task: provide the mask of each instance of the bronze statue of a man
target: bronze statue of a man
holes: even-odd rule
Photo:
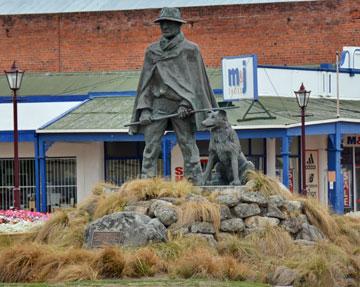
[[[201,123],[206,117],[206,113],[194,113],[190,112],[200,109],[218,107],[209,83],[204,64],[198,46],[186,39],[181,31],[181,25],[187,22],[182,19],[179,8],[162,8],[159,17],[154,22],[160,24],[162,35],[160,40],[150,45],[146,50],[143,69],[139,81],[132,117],[132,122],[140,121],[140,125],[131,127],[128,133],[144,133],[145,143],[141,177],[146,178],[155,177],[157,172],[157,160],[161,151],[161,138],[165,130],[171,128],[175,131],[179,145],[183,155],[185,168],[184,173],[186,178],[197,184],[202,184],[202,173],[200,164],[199,151],[196,144],[195,131],[204,129]],[[178,112],[179,116],[167,119],[153,121],[152,119]]]

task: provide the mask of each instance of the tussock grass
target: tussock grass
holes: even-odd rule
[[[105,196],[100,197],[94,212],[93,219],[96,219],[112,213],[122,211],[127,202],[127,201],[122,195],[120,192],[115,192],[109,194]]]
[[[130,201],[136,201],[147,200],[162,197],[174,197],[178,198],[183,197],[190,193],[196,192],[198,189],[185,179],[177,182],[171,181],[165,181],[159,178],[154,178],[152,179],[141,179],[130,181],[126,183],[121,187],[120,191],[121,195],[128,199]]]
[[[77,281],[91,280],[95,280],[98,278],[97,273],[90,265],[85,263],[80,265],[77,264],[64,266],[63,268],[59,269],[59,273],[51,280],[50,281],[56,282]]]
[[[284,197],[289,199],[293,197],[289,190],[287,190],[285,186],[281,185],[277,180],[266,175],[258,171],[254,171],[250,170],[247,174],[247,181],[248,181],[247,185],[250,189],[250,191],[259,191],[266,196],[275,195],[281,195]]]
[[[61,210],[54,213],[46,223],[32,235],[30,235],[34,241],[39,243],[43,243],[65,247],[81,247],[83,244],[83,236],[85,227],[89,220],[88,214],[84,212],[78,211],[63,211]]]
[[[95,260],[94,265],[96,270],[97,270],[100,277],[105,279],[108,278],[121,278],[124,268],[126,264],[125,257],[123,253],[120,248],[114,247],[106,247],[105,249],[101,250]]]
[[[227,256],[231,256],[241,262],[248,262],[260,260],[262,256],[258,249],[256,247],[251,240],[245,240],[235,235],[230,235],[232,236],[227,236],[225,240],[220,241],[217,246],[217,249],[220,255]]]
[[[360,219],[333,215],[328,210],[312,199],[297,198],[286,191],[274,180],[258,173],[251,172],[250,176],[249,187],[269,195],[279,194],[292,200],[296,199],[303,202],[305,211],[310,223],[318,227],[328,239],[311,246],[295,245],[288,233],[279,227],[268,227],[261,231],[242,237],[232,235],[224,236],[220,233],[215,235],[220,240],[215,248],[205,240],[179,236],[170,236],[169,242],[152,244],[145,247],[124,249],[114,247],[92,250],[82,249],[84,227],[91,220],[122,209],[126,203],[169,196],[178,198],[177,208],[179,219],[176,228],[199,221],[211,222],[218,231],[220,223],[220,209],[218,204],[211,201],[214,194],[198,196],[198,190],[185,181],[177,182],[166,182],[159,179],[129,181],[118,192],[106,193],[103,185],[97,186],[88,200],[82,203],[74,210],[59,211],[52,215],[49,221],[33,234],[21,241],[0,237],[0,282],[51,282],[151,276],[166,274],[177,277],[188,278],[194,277],[227,280],[249,280],[267,282],[277,266],[286,266],[297,271],[299,275],[294,286],[324,286],[329,287],[356,286],[360,280]]]
[[[148,247],[144,247],[134,252],[128,253],[126,256],[126,261],[127,263],[124,270],[124,275],[130,277],[136,278],[146,276],[150,277],[154,275],[161,270],[165,269],[164,263],[157,255],[154,250]]]
[[[279,227],[273,227],[267,226],[266,228],[258,232],[255,232],[249,235],[248,236],[247,240],[251,241],[257,250],[262,254],[268,256],[284,257],[289,256],[294,249],[295,245],[291,237],[288,232]]]
[[[295,286],[353,286],[347,284],[350,282],[346,279],[351,277],[356,282],[360,282],[360,264],[350,256],[340,247],[330,242],[321,241],[323,242],[318,242],[316,246],[306,253],[306,258],[304,258],[304,254],[299,254],[296,256],[298,265],[296,267],[300,275],[297,280]]]
[[[331,215],[328,209],[313,198],[309,198],[305,199],[301,199],[304,204],[304,210],[309,222],[317,227],[330,239],[335,240],[340,231],[338,226],[335,220]]]
[[[239,262],[230,256],[223,256],[214,255],[209,248],[200,247],[196,249],[186,251],[171,267],[171,272],[174,274],[183,278],[206,278],[226,280],[244,280],[254,274],[247,265]]]
[[[179,211],[179,218],[178,223],[181,225],[189,225],[195,222],[208,222],[213,224],[214,228],[218,231],[220,226],[220,205],[216,203],[210,201],[203,197],[194,197],[194,199],[187,201],[183,202],[180,206]]]

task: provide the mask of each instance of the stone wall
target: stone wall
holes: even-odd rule
[[[166,241],[168,233],[174,236],[195,236],[204,238],[214,245],[225,234],[236,234],[243,236],[268,228],[279,226],[288,232],[294,240],[305,245],[325,238],[321,231],[310,223],[304,212],[303,201],[289,200],[280,195],[274,195],[266,196],[257,191],[250,191],[249,185],[239,187],[229,187],[206,196],[198,194],[189,194],[185,200],[169,197],[131,203],[125,206],[124,212],[120,212],[105,216],[89,224],[86,231],[85,240],[87,246],[92,247],[93,232],[119,232],[119,245],[143,245],[149,242],[160,241]],[[191,217],[187,209],[187,205],[191,205]]]

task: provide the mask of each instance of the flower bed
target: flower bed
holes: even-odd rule
[[[0,233],[10,233],[27,232],[34,227],[43,224],[49,217],[49,215],[44,213],[27,211],[28,210],[0,210]]]

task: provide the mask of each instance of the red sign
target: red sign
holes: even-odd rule
[[[180,166],[176,167],[175,168],[175,181],[179,181],[179,180],[183,179],[184,175],[184,168]]]
[[[344,198],[344,207],[351,207],[350,200],[350,172],[347,170],[343,170],[343,178],[344,184],[343,182]]]
[[[289,179],[289,189],[292,194],[294,191],[294,169],[292,168],[289,169],[289,175],[288,173]]]

